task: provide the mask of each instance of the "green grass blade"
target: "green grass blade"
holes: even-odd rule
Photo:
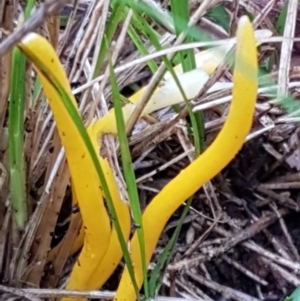
[[[171,260],[174,249],[177,241],[185,218],[189,210],[193,198],[190,198],[187,202],[182,213],[177,226],[176,227],[174,232],[171,238],[161,254],[160,255],[155,266],[151,274],[151,277],[149,282],[150,296],[150,297],[154,299],[163,283],[162,280],[165,271],[167,267]]]
[[[186,30],[189,20],[189,5],[188,0],[176,1],[178,0],[171,0],[171,8],[174,22],[175,30],[178,37],[182,32]],[[195,114],[192,112],[192,108],[190,103],[186,103],[187,107],[191,121],[194,136],[194,140],[196,152],[197,157],[204,149],[204,140],[203,142],[204,134],[204,116],[202,112],[199,112]],[[193,49],[180,52],[181,63],[183,68],[183,71],[186,72],[190,71],[196,68],[195,57]],[[188,35],[185,41],[187,43],[192,42],[193,38],[189,35]]]
[[[32,9],[34,8],[36,1],[37,0],[28,0],[27,3],[25,10],[24,17],[25,15],[25,20],[26,20],[30,17]]]
[[[275,27],[279,35],[283,35],[286,21],[287,16],[288,0],[283,6],[283,7],[276,22]]]
[[[11,202],[13,210],[13,219],[18,229],[21,230],[24,226],[27,219],[26,186],[24,152],[24,119],[25,85],[24,79],[25,77],[25,65],[26,61],[25,58],[19,49],[14,49],[13,52],[12,66],[11,81],[9,104],[9,124],[8,128],[9,134],[9,152],[10,174],[10,180]]]
[[[188,1],[186,0],[179,1],[175,0],[171,0],[171,7],[173,18],[175,30],[175,32],[177,36],[181,34],[187,27],[189,19],[189,8]],[[194,53],[193,49],[189,49],[191,50],[187,50],[179,52],[180,54],[181,59],[181,63],[185,72],[195,69],[196,66]],[[185,41],[186,43],[191,42],[192,42],[192,38],[188,36]]]
[[[114,2],[121,4],[127,5],[129,6],[136,11],[141,14],[145,14],[148,17],[158,21],[156,22],[161,22],[161,20],[156,20],[159,18],[164,18],[165,16],[168,20],[168,17],[164,15],[163,16],[159,15],[159,17],[156,13],[158,11],[154,10],[143,2],[130,0],[117,0]],[[202,31],[197,28],[198,27],[192,26],[188,31],[188,36],[192,38],[196,41],[211,41],[213,40],[209,35]],[[178,20],[178,25],[182,28],[186,28],[186,23],[182,20]]]
[[[116,2],[125,4],[132,8],[132,9],[137,10],[141,13],[145,12],[148,17],[169,30],[171,33],[173,30],[172,23],[172,19],[166,10],[163,14],[160,9],[158,9],[156,5],[152,5],[141,1],[127,0],[116,0]],[[145,20],[145,15],[144,18]]]
[[[147,21],[142,18],[135,9],[137,7],[133,6],[132,8],[134,11],[134,17],[135,23],[133,24],[137,25],[138,23],[138,28],[140,29],[142,33],[152,44],[156,49],[157,50],[161,50],[162,48],[159,42],[157,33],[154,30],[147,22]],[[168,70],[172,76],[180,91],[185,101],[185,103],[189,105],[189,103],[184,92],[176,74],[171,63],[168,59],[167,56],[162,56],[162,59],[166,67],[166,70]],[[175,111],[175,112],[179,112],[178,106],[172,106]],[[153,92],[149,95],[149,99],[150,99]]]
[[[283,300],[286,301],[300,301],[300,287],[297,287],[290,296],[287,297]]]
[[[124,176],[126,183],[133,217],[135,226],[136,226],[139,239],[141,254],[142,265],[144,277],[144,289],[146,298],[148,298],[148,286],[147,271],[146,256],[144,234],[142,220],[142,213],[140,205],[138,192],[137,188],[135,175],[131,158],[131,155],[127,138],[125,125],[118,88],[116,79],[111,61],[109,61],[110,73],[111,84],[112,88],[113,100],[116,118],[118,136],[119,140]],[[135,290],[139,299],[139,295],[137,285],[135,285]]]
[[[228,13],[224,7],[222,6],[224,5],[220,5],[213,7],[210,11],[209,10],[205,16],[213,20],[218,24],[227,32],[229,32],[230,26],[230,17]]]
[[[22,230],[27,220],[27,206],[26,187],[24,147],[24,124],[25,94],[26,58],[18,48],[13,50],[10,94],[9,101],[9,130],[9,152],[10,174],[11,203],[13,210],[13,219],[17,229]],[[24,16],[25,20],[29,18],[32,10],[35,4],[35,0],[28,0]]]
[[[128,29],[128,34],[135,45],[140,53],[144,56],[149,54],[141,39],[132,25],[130,25]],[[156,62],[153,60],[149,60],[147,63],[148,66],[152,73],[156,73],[155,72],[158,68]]]

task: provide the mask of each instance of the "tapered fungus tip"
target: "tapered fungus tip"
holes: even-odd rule
[[[237,31],[236,33],[237,39],[241,39],[244,35],[248,36],[254,34],[251,23],[250,18],[249,20],[248,16],[243,16],[239,19],[238,24]]]
[[[22,44],[25,44],[33,41],[37,36],[37,34],[33,32],[31,32],[27,34],[23,37],[19,46],[22,46]]]
[[[245,15],[243,16],[241,16],[238,22],[238,28],[239,28],[244,25],[249,24],[251,23],[249,17]]]

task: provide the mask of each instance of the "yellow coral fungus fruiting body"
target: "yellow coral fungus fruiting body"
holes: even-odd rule
[[[188,99],[194,98],[197,94],[201,86],[207,81],[208,77],[216,68],[223,59],[232,45],[227,44],[223,46],[213,48],[196,55],[197,68],[188,73],[182,74],[182,69],[180,65],[174,68],[178,76],[178,78]],[[169,73],[166,73],[165,78],[167,81],[158,87],[154,92],[149,102],[142,113],[142,116],[152,113],[154,111],[165,107],[183,102],[184,100],[176,84]],[[92,289],[101,287],[111,274],[115,268],[116,264],[122,257],[122,253],[115,230],[113,231],[109,248],[99,267],[90,281],[89,286]],[[89,127],[90,137],[96,143],[95,137],[100,136],[105,133],[117,134],[116,124],[114,110],[112,109],[108,114]],[[135,107],[135,105],[140,99],[146,88],[145,86],[129,98],[132,104],[128,104],[123,107],[123,112],[126,123]],[[256,38],[263,37],[267,37],[273,34],[269,31],[264,30],[260,30],[255,33]],[[217,83],[209,90],[212,92],[222,88],[223,83]],[[124,237],[128,238],[129,232],[129,228],[123,227]],[[75,251],[77,247],[81,246],[79,242],[72,249],[72,255]],[[81,241],[77,238],[76,242]],[[126,210],[126,216],[129,214]]]
[[[73,289],[84,290],[91,276],[101,261],[109,245],[111,233],[110,221],[103,202],[102,193],[98,176],[93,162],[89,154],[85,144],[76,126],[64,105],[51,79],[54,78],[65,90],[75,106],[76,103],[64,71],[54,50],[48,42],[43,38],[33,33],[31,33],[24,37],[18,46],[27,57],[32,60],[36,67],[43,87],[55,119],[60,137],[65,150],[68,163],[72,179],[85,227],[85,240],[83,248],[73,269],[67,287],[69,289]],[[48,75],[42,68],[47,68]]]
[[[48,99],[55,118],[62,142],[65,149],[71,173],[75,193],[78,200],[83,222],[84,229],[80,230],[81,235],[76,240],[71,248],[71,252],[77,251],[84,238],[84,245],[78,259],[73,268],[70,279],[67,285],[67,289],[74,289],[83,290],[100,288],[112,273],[121,259],[122,254],[115,228],[111,231],[109,219],[103,203],[101,184],[96,173],[95,168],[91,159],[87,154],[84,143],[78,135],[76,127],[68,114],[57,92],[53,86],[37,66],[38,72],[46,95]],[[25,37],[19,45],[20,49],[35,63],[39,61],[46,66],[49,70],[53,72],[52,76],[63,86],[75,106],[76,103],[71,93],[69,84],[62,67],[53,49],[44,38],[32,33]],[[125,240],[129,238],[131,220],[128,205],[120,200],[117,187],[110,167],[107,161],[99,156],[99,162],[105,176]],[[111,127],[109,117],[114,118],[113,114],[108,114],[101,124],[101,130],[94,131],[93,125],[87,129],[89,135],[93,146],[96,152],[99,153],[99,148],[98,141],[99,135],[105,131],[116,133],[116,129]],[[50,255],[53,257],[57,251],[55,251]],[[68,300],[68,298],[63,298],[64,301]],[[129,106],[130,112],[133,109]]]
[[[177,208],[187,199],[192,195],[204,184],[220,172],[235,156],[243,145],[245,139],[251,128],[252,120],[254,112],[257,90],[257,57],[255,41],[252,27],[248,17],[242,17],[239,22],[237,33],[237,42],[236,63],[234,73],[234,79],[233,98],[227,120],[223,128],[211,146],[198,158],[165,186],[159,194],[150,202],[143,215],[143,223],[146,246],[146,254],[147,262],[149,262],[161,232],[168,220]],[[125,267],[114,301],[132,301],[136,300],[135,292],[127,269]],[[130,247],[133,261],[136,281],[140,288],[143,282],[143,277],[139,243],[136,232],[131,241]]]

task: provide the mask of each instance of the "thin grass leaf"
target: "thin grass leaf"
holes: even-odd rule
[[[27,205],[26,188],[24,146],[24,120],[25,98],[26,100],[25,91],[26,59],[18,48],[13,50],[10,94],[9,111],[9,149],[10,177],[11,201],[13,211],[12,215],[17,229],[22,230],[27,220]],[[24,19],[27,20],[30,16],[32,10],[35,4],[35,0],[28,0],[25,10]]]
[[[283,300],[286,301],[300,301],[300,287],[297,287],[290,296],[287,297]]]
[[[277,21],[275,25],[275,29],[276,29],[279,35],[283,35],[286,21],[287,16],[288,0],[283,6],[278,17]]]
[[[229,32],[230,24],[230,15],[222,5],[220,5],[213,7],[210,11],[209,10],[205,16],[215,21],[215,23],[219,24],[226,32]]]
[[[191,121],[194,137],[196,156],[198,156],[204,149],[204,117],[203,112],[193,113],[192,108],[189,102],[185,102],[187,107]],[[175,29],[177,36],[186,30],[189,20],[189,5],[188,0],[177,1],[175,0],[171,0],[171,8],[174,21]],[[180,52],[181,62],[184,72],[190,71],[196,68],[196,65],[194,52],[192,49],[190,50]],[[189,35],[188,35],[185,42],[192,42],[193,38]]]
[[[176,0],[172,0],[170,1],[171,5],[171,8],[176,36],[180,35],[184,30],[186,30],[189,20],[189,4],[187,0],[178,1]],[[189,49],[191,50],[180,51],[181,63],[184,71],[189,71],[195,68],[196,64],[195,62],[194,51],[193,49]],[[185,41],[187,43],[192,42],[192,38],[188,35],[188,36]]]
[[[127,3],[132,4],[131,8],[134,12],[133,17],[134,22],[133,23],[143,34],[152,44],[157,50],[161,50],[161,46],[158,39],[158,35],[148,23],[138,13],[136,10],[136,2],[130,2],[130,1]],[[166,66],[168,70],[174,79],[186,103],[188,102],[187,98],[177,77],[175,72],[174,71],[171,63],[168,59],[167,56],[162,56],[162,59]],[[148,99],[146,103],[150,100],[152,96],[159,84],[159,83],[166,71],[166,69],[160,77],[160,79],[156,84],[153,90],[149,94]],[[173,108],[175,112],[179,112],[179,106],[177,105],[173,105]]]
[[[146,13],[147,17],[148,17],[153,20],[159,24],[160,24],[172,32],[173,31],[173,27],[171,26],[172,22],[172,19],[170,15],[165,11],[162,15],[161,11],[158,10],[156,6],[152,6],[146,2],[130,0],[116,0],[116,2],[125,4],[126,5],[130,7],[131,9],[138,10],[140,14]],[[145,19],[145,16],[142,17]]]
[[[177,243],[179,236],[184,220],[186,216],[189,211],[193,198],[192,196],[186,203],[186,204],[174,232],[163,251],[158,258],[156,265],[151,274],[151,277],[149,283],[150,293],[150,297],[154,299],[161,287],[163,283],[163,277],[172,257],[176,243]]]
[[[134,16],[136,20],[139,24],[139,27],[143,34],[152,44],[156,49],[157,50],[161,50],[162,48],[159,42],[157,33],[153,30],[153,29],[148,23],[148,22],[143,19],[135,10],[135,6],[133,6]],[[162,75],[161,78],[162,79],[166,71],[168,70],[175,82],[186,104],[189,105],[189,103],[181,84],[171,63],[167,57],[168,56],[162,56],[162,59],[165,65],[166,65],[166,69]],[[174,105],[172,106],[175,112],[179,112],[180,111],[180,107],[178,105]],[[149,96],[148,101],[150,100],[152,95],[153,95],[154,91],[151,92]],[[159,84],[158,82],[157,85]]]
[[[128,34],[135,45],[140,53],[142,54],[140,55],[148,55],[149,53],[141,40],[141,39],[137,33],[132,25],[129,25],[128,32]],[[149,60],[147,63],[148,66],[152,73],[156,73],[154,72],[159,68],[154,60]]]
[[[161,16],[161,14],[157,14],[157,10],[154,10],[149,6],[145,3],[140,1],[124,0],[116,0],[117,3],[121,3],[125,5],[126,4],[141,15],[144,14],[151,19],[155,19],[158,23],[161,23],[165,20],[160,20],[160,18],[165,18],[169,19],[170,18],[166,16],[168,15]],[[188,29],[188,35],[189,37],[194,39],[197,41],[212,41],[213,39],[207,34],[197,28],[197,27],[194,26]],[[182,30],[182,28],[186,28],[186,24],[187,23],[182,20],[177,20],[177,24]],[[170,20],[172,20],[171,17]],[[177,1],[180,2],[182,1]]]
[[[25,173],[24,150],[24,129],[25,85],[24,79],[25,77],[25,58],[19,49],[14,49],[13,52],[12,66],[11,81],[9,104],[9,124],[8,128],[9,136],[9,152],[10,174],[10,185],[12,210],[13,219],[18,230],[22,230],[27,220],[26,184]]]
[[[145,292],[146,297],[148,298],[148,294],[147,269],[145,251],[145,242],[143,230],[142,217],[142,213],[140,205],[138,192],[137,188],[135,175],[132,163],[130,150],[126,133],[126,129],[122,111],[121,102],[119,95],[116,79],[111,61],[109,59],[110,75],[115,113],[117,125],[117,129],[120,146],[121,155],[125,181],[127,186],[128,193],[135,226],[137,230],[139,241],[140,252],[142,263],[143,272],[145,280],[144,286]],[[134,272],[132,263],[130,261],[130,265],[128,266],[128,270],[131,270],[133,283],[137,298],[140,299],[139,294],[139,290],[136,282],[134,276]]]
[[[28,0],[27,3],[25,10],[24,16],[26,21],[30,16],[33,8],[34,8],[36,1],[37,0]]]

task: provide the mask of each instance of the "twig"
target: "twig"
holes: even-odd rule
[[[243,300],[244,301],[260,301],[260,300],[254,297],[229,287],[227,287],[218,283],[214,281],[205,279],[205,278],[198,274],[197,275],[189,271],[186,271],[187,275],[191,277],[194,280],[210,289],[212,289],[221,294],[225,298],[231,299],[239,301]]]
[[[295,35],[296,21],[298,9],[298,0],[292,0],[288,2],[287,16],[285,24],[284,34],[284,38],[288,38],[282,43],[280,61],[278,79],[279,86],[278,89],[278,96],[280,102],[282,98],[288,95],[289,71],[290,67],[292,50],[293,44],[293,39]]]
[[[231,265],[236,269],[247,276],[249,278],[255,281],[264,286],[268,286],[268,282],[263,279],[248,269],[246,268],[241,264],[234,260],[228,256],[224,254],[221,257],[224,261]]]
[[[8,36],[0,45],[0,57],[4,55],[12,49],[25,35],[34,30],[43,23],[48,16],[53,14],[65,5],[69,0],[50,0],[45,2],[45,4],[40,7],[24,24],[15,31]]]
[[[27,300],[32,301],[42,301],[42,300],[30,293],[25,291],[26,290],[15,288],[9,287],[1,285],[0,286],[0,292],[4,292],[9,293],[16,296],[24,298]]]
[[[37,296],[41,298],[55,298],[68,297],[79,298],[77,297],[84,298],[97,299],[99,298],[107,300],[113,299],[114,298],[116,293],[115,292],[107,291],[84,291],[86,292],[81,291],[81,292],[73,290],[51,289],[22,289],[21,291],[25,293]],[[155,298],[155,301],[197,301],[194,299],[187,299],[181,298],[165,297],[159,296]],[[42,300],[36,298],[35,300],[40,301]],[[0,286],[1,290],[2,286]],[[11,288],[9,289],[13,289],[15,288]],[[30,299],[33,300],[35,299]]]

